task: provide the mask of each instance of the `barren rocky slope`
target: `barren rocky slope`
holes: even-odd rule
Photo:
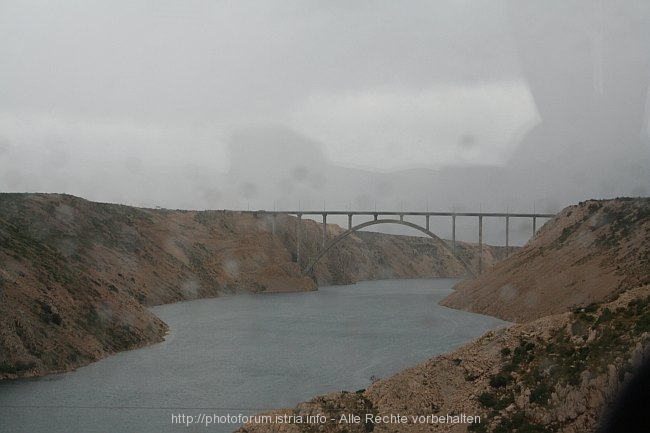
[[[533,240],[507,260],[500,263],[477,279],[464,281],[457,285],[454,293],[440,303],[446,306],[495,316],[506,320],[519,322],[567,311],[572,307],[603,301],[612,295],[627,289],[650,283],[650,198],[587,201],[565,209],[541,228]]]
[[[509,432],[595,432],[620,391],[641,365],[650,363],[650,278],[649,253],[650,216],[648,199],[620,199],[607,201],[592,201],[568,208],[543,228],[535,239],[519,253],[497,265],[475,283],[499,281],[500,287],[511,282],[507,277],[514,278],[530,299],[535,299],[546,286],[525,287],[523,281],[548,278],[560,289],[542,302],[527,303],[517,297],[509,298],[518,302],[501,309],[503,291],[491,289],[492,302],[485,296],[484,305],[492,311],[506,311],[523,321],[524,316],[516,315],[516,308],[523,308],[528,316],[541,318],[491,332],[451,353],[435,357],[422,364],[370,385],[367,390],[331,394],[273,413],[300,416],[325,414],[325,423],[251,424],[238,429],[239,433],[280,432],[423,432],[436,431],[504,433]],[[366,414],[385,416],[407,415],[407,424],[364,422]],[[343,413],[360,415],[362,422],[341,424],[328,420],[340,418]],[[442,417],[446,422],[413,422],[411,416]],[[463,416],[480,416],[481,422],[462,423]],[[650,422],[648,413],[637,413],[638,419]],[[597,277],[588,275],[591,268]],[[568,312],[571,303],[578,304]],[[556,297],[559,306],[552,305]]]
[[[229,293],[315,290],[317,284],[344,284],[366,279],[410,277],[457,276],[466,274],[463,265],[450,254],[441,241],[414,237],[362,233],[350,236],[331,250],[314,269],[313,278],[303,277],[295,260],[296,218],[278,217],[275,236],[267,216],[221,211],[179,211],[144,209],[118,205],[95,203],[71,196],[51,194],[0,194],[0,378],[36,375],[77,367],[112,353],[162,340],[167,326],[147,310],[146,306]],[[322,225],[310,220],[303,220],[302,267],[321,246]],[[502,249],[485,247],[484,262],[494,262],[503,254]],[[460,245],[459,249],[469,252],[465,260],[476,262],[470,246]],[[328,225],[330,236],[342,232],[339,226]]]
[[[640,364],[650,361],[650,285],[624,292],[618,299],[609,303],[547,317],[531,322],[489,332],[475,341],[451,353],[435,357],[422,364],[370,385],[367,390],[337,393],[315,398],[296,407],[271,413],[272,420],[278,414],[301,416],[324,414],[328,421],[323,423],[283,424],[274,423],[244,425],[238,433],[283,432],[429,432],[434,431],[469,432],[594,432],[607,407]],[[468,423],[458,419],[455,423],[413,422],[411,417],[432,416],[446,418],[463,415],[480,417],[480,422]],[[407,424],[364,423],[366,414],[385,416],[400,414],[407,417]],[[362,422],[341,424],[328,420],[340,418],[341,414],[355,414],[361,417]]]

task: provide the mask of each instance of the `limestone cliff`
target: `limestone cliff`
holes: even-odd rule
[[[568,311],[571,307],[582,306],[595,302],[601,302],[618,293],[627,289],[650,283],[650,198],[592,200],[565,209],[542,227],[534,238],[518,252],[475,279],[461,282],[455,288],[455,292],[440,303],[446,306],[496,316],[509,321],[526,321],[556,313]]]

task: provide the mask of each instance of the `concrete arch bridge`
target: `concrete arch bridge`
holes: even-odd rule
[[[270,215],[272,222],[272,230],[274,235],[276,228],[276,219],[278,215],[292,215],[298,218],[296,241],[296,252],[297,262],[300,263],[300,254],[302,234],[302,216],[321,216],[323,230],[322,247],[316,256],[301,270],[304,275],[308,274],[319,260],[333,247],[351,234],[364,228],[380,224],[396,224],[406,226],[422,232],[432,238],[440,241],[463,265],[471,275],[481,274],[483,269],[482,253],[479,253],[478,268],[474,270],[456,254],[456,218],[461,217],[474,217],[478,219],[479,252],[483,250],[483,218],[503,218],[505,222],[505,239],[506,255],[508,255],[510,218],[524,218],[532,220],[532,230],[531,237],[537,231],[537,219],[550,219],[556,214],[542,213],[504,213],[482,212],[428,212],[416,211],[412,212],[404,211],[395,212],[389,211],[275,211],[258,210],[241,212],[257,215]],[[452,238],[450,246],[430,230],[430,220],[433,216],[451,218]],[[344,232],[330,239],[327,234],[327,218],[331,215],[348,215],[348,227]],[[424,226],[405,220],[405,216],[415,216],[424,218]],[[372,220],[353,225],[353,216],[372,217]]]

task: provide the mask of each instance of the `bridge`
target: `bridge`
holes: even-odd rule
[[[483,218],[503,218],[505,222],[505,237],[506,257],[509,253],[509,241],[510,219],[515,218],[532,219],[532,236],[536,233],[538,219],[552,219],[556,214],[542,213],[505,213],[483,212],[464,212],[394,211],[308,211],[300,210],[274,211],[258,210],[256,211],[240,211],[245,214],[252,214],[256,216],[270,216],[272,223],[272,232],[275,236],[276,228],[276,220],[278,215],[289,215],[296,216],[298,220],[296,238],[296,261],[300,265],[300,255],[302,224],[302,216],[321,216],[323,229],[322,238],[322,248],[319,253],[302,271],[304,275],[308,274],[316,263],[336,244],[351,234],[366,227],[381,224],[397,224],[407,226],[417,230],[435,239],[440,240],[440,238],[430,231],[430,218],[450,218],[452,230],[451,248],[443,241],[445,247],[449,249],[453,256],[459,259],[470,273],[475,275],[467,263],[456,255],[456,218],[461,217],[474,217],[478,219],[479,256],[478,265],[478,274],[482,274],[483,268],[482,252],[483,242]],[[328,240],[327,231],[327,219],[329,215],[336,216],[347,216],[348,220],[347,230],[333,238]],[[353,216],[372,217],[372,220],[353,225]],[[424,219],[424,226],[404,219],[406,217],[420,217]]]

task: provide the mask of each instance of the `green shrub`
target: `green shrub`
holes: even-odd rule
[[[501,388],[506,386],[508,382],[512,380],[512,376],[510,374],[502,373],[498,373],[500,374],[493,375],[490,379],[489,383],[491,387],[496,388]]]
[[[601,315],[600,315],[595,323],[595,325],[599,325],[603,323],[611,321],[614,317],[614,313],[608,308],[604,308],[601,313]]]
[[[546,383],[542,382],[535,387],[531,392],[529,399],[530,403],[546,404],[551,395],[552,388]]]
[[[497,404],[498,400],[495,394],[494,394],[487,392],[483,392],[478,396],[478,400],[480,404],[487,408],[491,408],[495,406]]]
[[[505,409],[514,402],[514,397],[513,393],[508,393],[498,400],[494,407],[495,410],[501,410]]]
[[[11,374],[15,373],[16,371],[15,366],[6,361],[3,361],[0,365],[0,373]]]
[[[0,365],[0,373],[13,374],[19,373],[23,371],[27,371],[32,369],[37,366],[35,362],[28,362],[18,361],[13,364],[7,361],[3,361]]]
[[[643,332],[649,332],[650,330],[650,313],[647,313],[641,316],[640,316],[636,324],[638,331]]]
[[[468,432],[479,433],[488,433],[487,424],[475,421],[468,426],[467,430]]]
[[[533,342],[527,342],[526,340],[522,340],[519,346],[515,348],[512,360],[513,364],[519,364],[523,362],[531,362],[534,358],[534,354],[530,353],[535,346]]]

